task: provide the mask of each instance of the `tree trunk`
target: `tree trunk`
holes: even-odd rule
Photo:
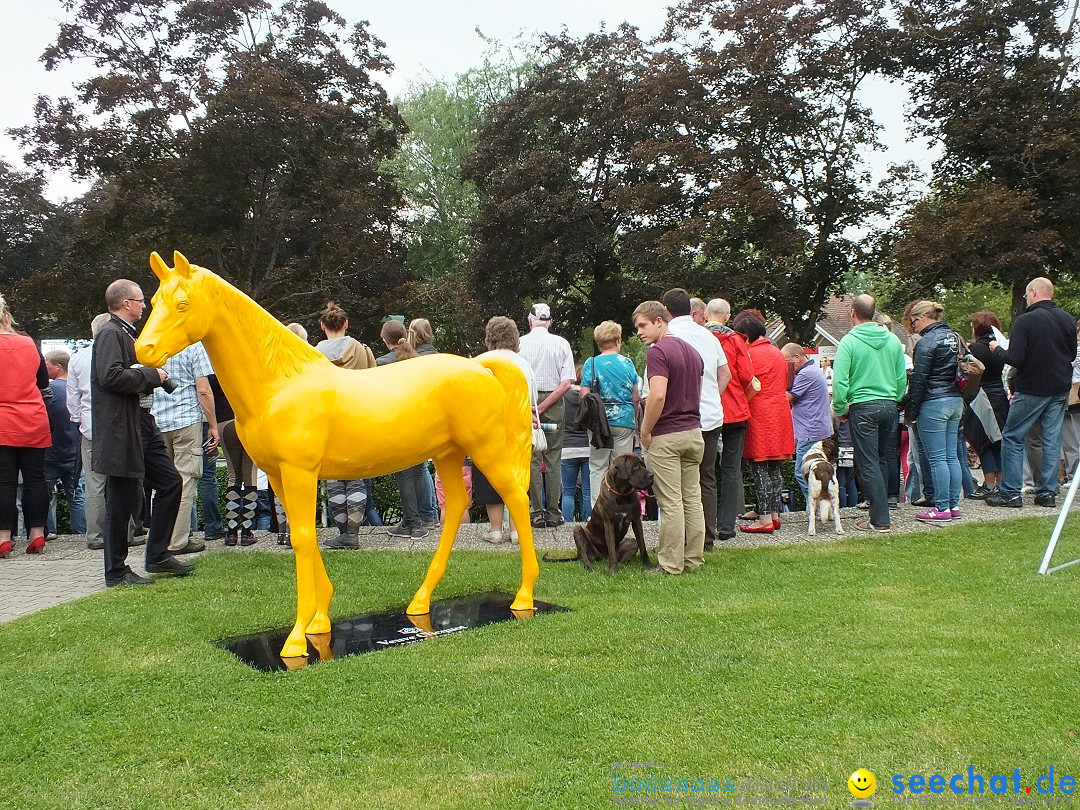
[[[1026,277],[1022,278],[1014,277],[1012,285],[1012,298],[1011,315],[1013,321],[1026,310],[1026,306],[1025,296],[1027,285]]]

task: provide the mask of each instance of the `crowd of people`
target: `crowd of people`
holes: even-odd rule
[[[553,314],[547,302],[531,306],[525,336],[510,317],[494,316],[484,330],[487,350],[513,358],[528,378],[533,411],[534,447],[529,493],[532,528],[549,528],[589,516],[613,457],[640,452],[651,473],[659,521],[658,574],[679,575],[702,566],[705,553],[740,532],[771,534],[782,525],[785,462],[792,461],[804,501],[808,493],[801,460],[816,443],[831,438],[842,506],[863,505],[869,514],[855,526],[875,534],[891,531],[891,513],[904,499],[923,509],[915,518],[936,525],[961,518],[961,495],[1001,507],[1019,508],[1029,486],[1038,506],[1055,507],[1062,459],[1067,482],[1080,462],[1080,323],[1054,305],[1052,282],[1037,277],[1026,286],[1026,311],[1014,321],[1007,342],[994,312],[975,313],[969,341],[945,322],[943,306],[930,300],[911,301],[902,317],[910,338],[906,347],[868,294],[853,298],[850,329],[828,367],[798,343],[774,346],[759,310],[732,311],[727,300],[694,298],[681,287],[636,307],[630,318],[647,351],[642,375],[622,350],[622,326],[611,319],[593,329],[596,351],[577,364],[569,341],[552,332]],[[222,537],[226,545],[253,545],[260,501],[257,470],[237,434],[234,416],[201,344],[195,343],[155,370],[136,363],[134,344],[146,301],[138,284],[121,278],[106,289],[107,312],[92,320],[92,343],[71,356],[60,350],[42,356],[35,342],[17,330],[5,301],[0,301],[0,514],[0,557],[13,551],[18,520],[17,493],[21,486],[27,553],[40,553],[56,532],[55,499],[69,499],[72,531],[85,535],[88,548],[103,549],[106,585],[151,583],[127,565],[128,547],[146,542],[146,572],[186,576],[195,566],[179,559]],[[348,335],[348,315],[331,301],[319,319],[324,338],[315,347],[337,366],[358,371],[436,353],[431,323],[388,316],[381,325],[382,355]],[[441,484],[424,463],[395,473],[402,519],[385,530],[393,537],[421,538],[440,523]],[[361,525],[380,525],[369,480],[332,481],[326,484],[328,514],[339,535],[326,547],[357,550]],[[505,518],[500,496],[469,461],[463,471],[474,503],[486,506],[492,544],[516,540],[517,530]],[[229,470],[224,515],[218,509],[216,463],[220,444]],[[969,444],[980,457],[984,479],[976,488],[966,462]],[[744,512],[743,468],[751,470],[757,504]],[[278,510],[278,542],[288,543],[287,519]],[[204,540],[196,539],[198,500],[202,505]],[[305,328],[291,323],[289,329],[307,341]]]

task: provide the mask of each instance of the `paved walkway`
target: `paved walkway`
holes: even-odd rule
[[[87,550],[82,536],[62,536],[48,544],[43,555],[23,554],[24,542],[6,559],[0,559],[0,623],[100,591],[104,590],[102,552]],[[741,535],[723,544],[722,549],[785,545],[807,542],[822,542],[839,539],[830,526],[819,526],[816,538],[806,536],[806,512],[786,513],[781,529],[770,535]],[[978,501],[963,501],[966,522],[988,522],[1026,517],[1053,517],[1057,510],[1035,507],[1031,496],[1025,496],[1025,509],[990,508]],[[397,540],[376,529],[365,529],[361,536],[361,547],[367,550],[402,550],[433,551],[438,541],[436,532],[421,540]],[[227,548],[221,540],[209,542],[206,552],[184,558],[193,560],[211,553],[250,553],[259,552],[290,553],[292,549],[275,544],[276,535],[259,532],[260,541],[255,546]],[[482,540],[487,524],[466,524],[460,530],[454,548],[497,550],[517,553],[518,547],[509,543],[493,546]],[[565,526],[558,529],[539,530],[535,533],[537,549],[573,549],[571,529]],[[893,529],[898,532],[939,530],[913,520],[916,509],[902,504],[893,514]],[[848,508],[842,512],[845,537],[861,536],[854,527],[854,522],[865,518],[866,512]],[[651,551],[656,548],[657,523],[645,522],[645,535]],[[141,567],[143,547],[136,547],[130,553],[129,562],[138,573],[144,573]],[[336,532],[332,529],[320,529],[320,540],[331,539]],[[1075,503],[1072,511],[1080,511],[1080,503]]]

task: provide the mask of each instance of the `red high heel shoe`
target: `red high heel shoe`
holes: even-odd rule
[[[25,554],[32,554],[41,553],[45,548],[46,542],[43,537],[37,537],[28,544],[25,550]]]
[[[781,521],[778,519],[774,519],[772,524],[774,530],[779,529],[781,526]]]
[[[747,533],[773,533],[775,529],[771,526],[752,525],[748,526],[739,526],[740,531]]]
[[[13,549],[13,544],[9,539],[0,543],[0,558],[6,558],[10,554]]]

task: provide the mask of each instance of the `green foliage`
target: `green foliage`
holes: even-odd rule
[[[536,597],[572,608],[570,612],[508,622],[410,646],[314,665],[295,672],[263,674],[244,666],[213,640],[292,624],[294,563],[289,553],[215,553],[197,561],[195,575],[146,588],[113,590],[0,625],[0,679],[15,685],[0,717],[4,801],[12,807],[329,808],[402,808],[582,808],[611,804],[613,773],[646,777],[647,773],[612,769],[612,761],[663,760],[660,778],[828,776],[827,807],[847,807],[846,777],[857,765],[881,774],[996,772],[1019,767],[1026,787],[1049,768],[1075,775],[1075,651],[1080,644],[1080,579],[1067,573],[1042,578],[1033,574],[1053,520],[1029,519],[996,524],[950,526],[929,533],[714,552],[701,571],[680,577],[649,577],[633,562],[614,577],[574,565],[544,565]],[[429,564],[430,553],[362,552],[326,556],[335,618],[403,607]],[[435,598],[516,588],[521,567],[516,553],[457,551]],[[628,695],[628,684],[666,684],[646,701]]]
[[[290,0],[275,8],[264,2],[183,3],[178,0],[143,0],[135,5],[78,0],[68,4],[72,14],[44,56],[48,68],[84,58],[101,70],[75,87],[74,98],[39,98],[33,124],[16,131],[33,165],[66,170],[99,181],[83,202],[64,261],[35,277],[35,290],[63,278],[65,294],[82,304],[63,324],[69,331],[82,326],[100,306],[105,281],[126,274],[151,291],[156,287],[145,262],[149,249],[181,248],[189,258],[215,270],[288,320],[304,320],[334,297],[359,321],[380,315],[402,279],[400,257],[393,236],[401,196],[379,166],[395,152],[404,124],[371,74],[392,69],[379,42],[362,23],[347,29],[345,19],[317,0]]]
[[[910,121],[913,129],[941,146],[931,194],[914,208],[902,226],[895,257],[900,272],[915,284],[956,286],[963,280],[986,280],[990,275],[1010,286],[1012,316],[1022,312],[1025,283],[1037,275],[1072,278],[1080,261],[1080,167],[1074,157],[1080,145],[1080,98],[1076,4],[1071,0],[983,3],[960,0],[900,0],[893,4],[901,27],[896,49],[903,62],[914,100]]]

